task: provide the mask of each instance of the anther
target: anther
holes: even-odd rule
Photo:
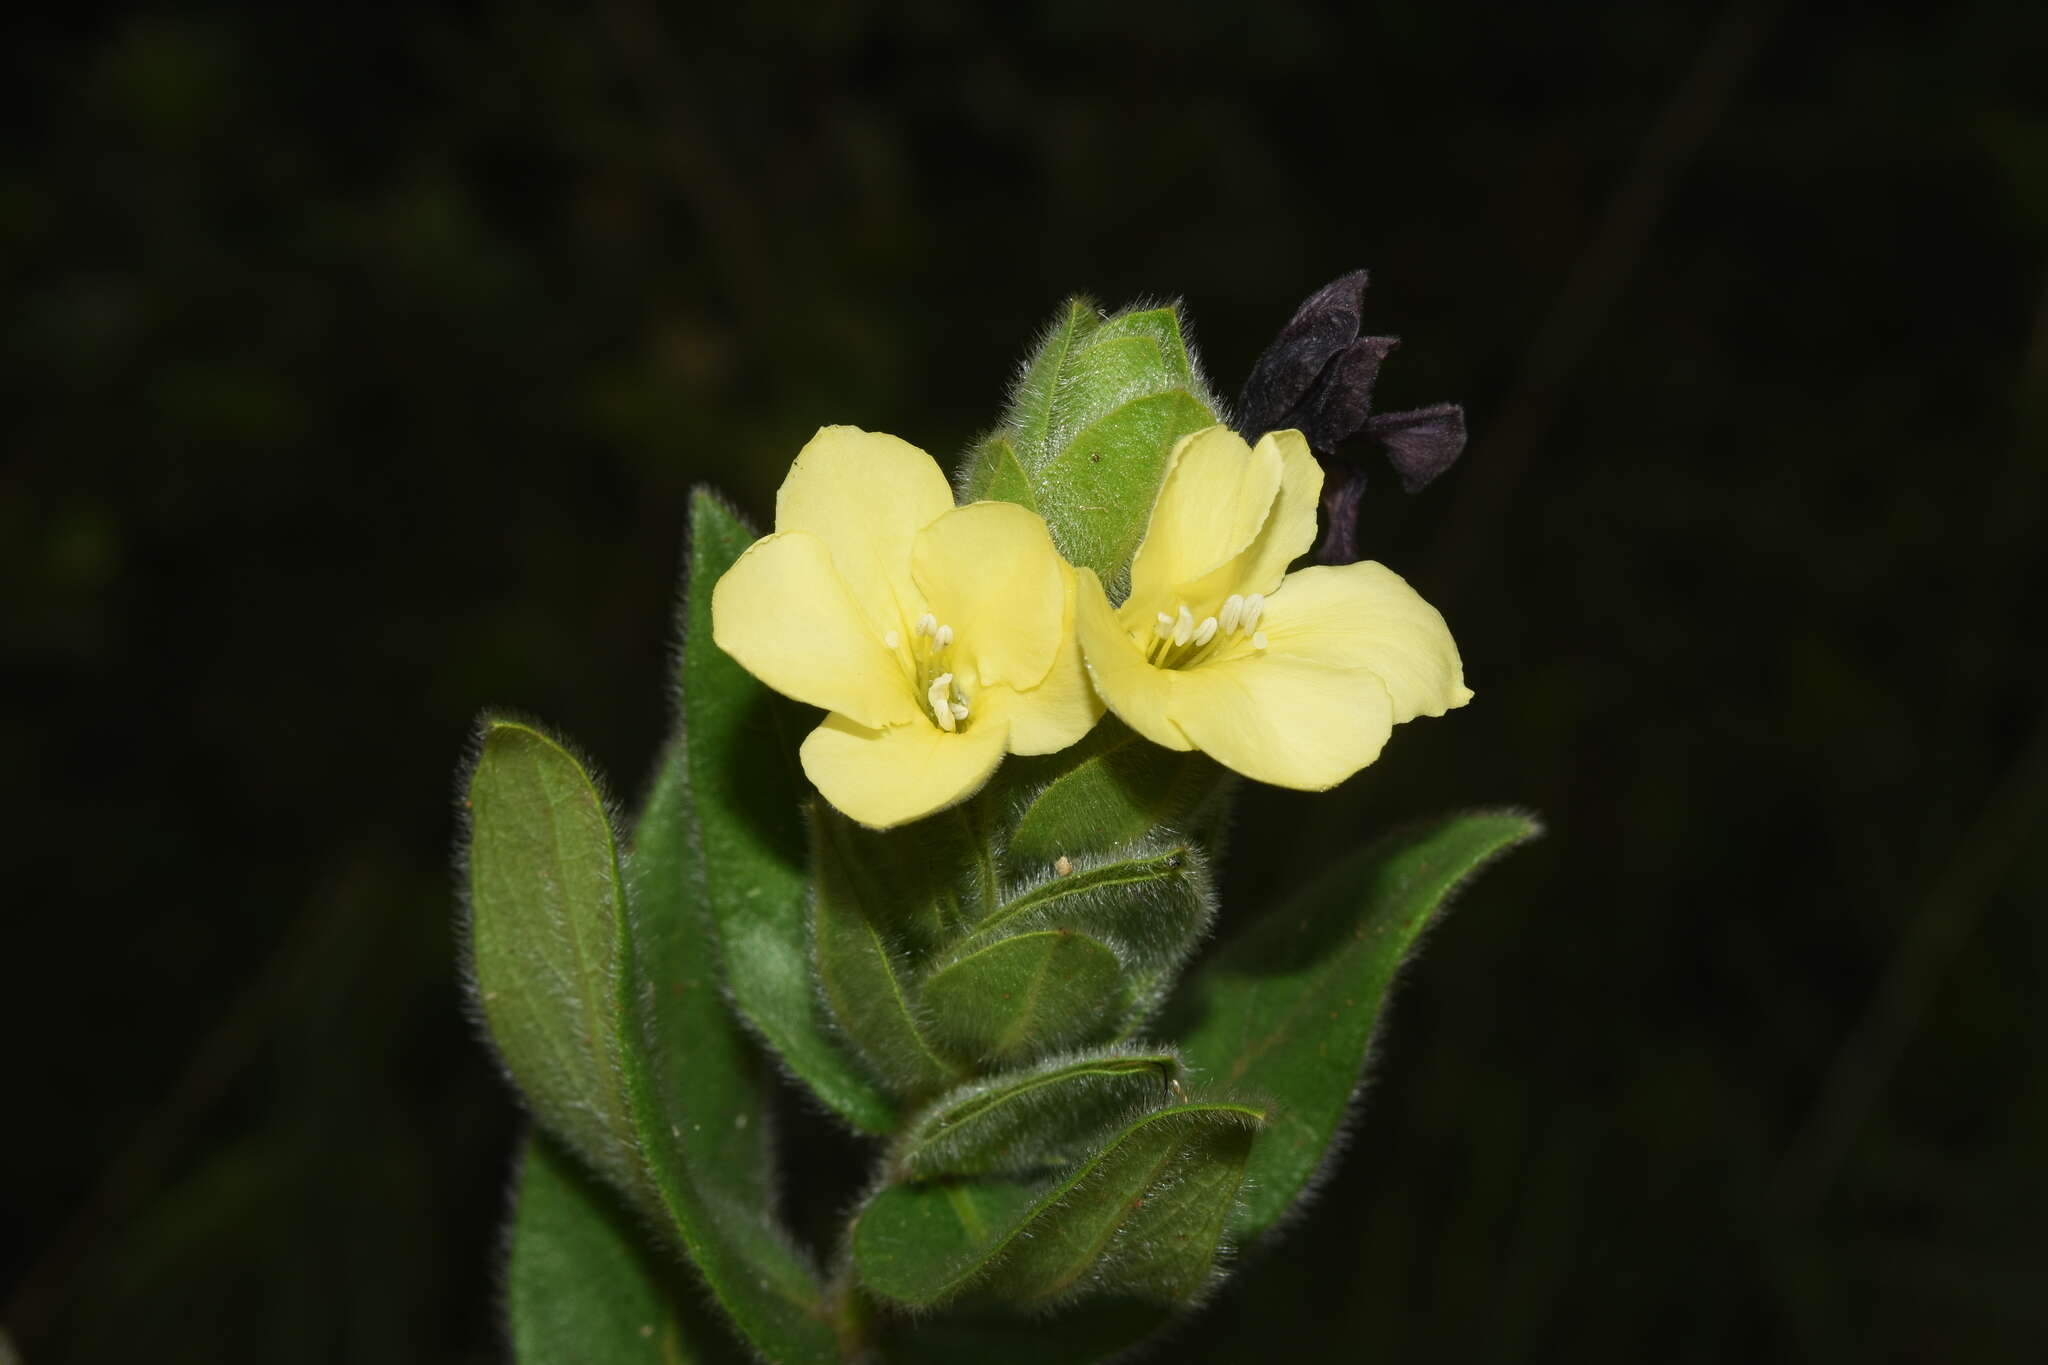
[[[1156,623],[1154,627],[1154,636],[1163,639],[1170,638],[1175,624],[1175,618],[1163,612],[1158,612],[1156,616]]]
[[[918,620],[914,628],[914,634],[921,636],[932,635],[939,626],[935,616],[930,612],[925,612]]]
[[[1253,593],[1246,600],[1243,620],[1240,628],[1245,631],[1255,631],[1262,612],[1265,600],[1262,594]]]
[[[954,636],[953,629],[948,625],[939,625],[934,633],[934,649],[939,650],[946,649],[952,643]]]
[[[899,633],[894,630],[890,630],[885,633],[885,646],[892,651],[898,648],[900,643]]]
[[[1264,632],[1254,632],[1252,636],[1252,644],[1255,651],[1264,652],[1268,647],[1269,641]]]
[[[955,701],[949,704],[954,717],[958,720],[965,720],[970,712],[967,703]]]
[[[1217,634],[1219,624],[1216,617],[1206,617],[1194,633],[1191,641],[1198,646],[1206,645]]]
[[[1246,602],[1242,595],[1233,594],[1226,599],[1221,611],[1220,627],[1224,634],[1236,634],[1243,617]]]
[[[1187,644],[1194,630],[1193,616],[1184,602],[1178,607],[1178,613],[1172,637],[1173,644],[1177,647]]]
[[[950,733],[956,729],[957,718],[954,713],[949,693],[954,674],[948,672],[934,679],[927,691],[927,698],[937,722],[943,731]]]

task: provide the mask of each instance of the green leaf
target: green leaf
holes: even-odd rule
[[[1108,1292],[1169,1302],[1186,1302],[1210,1285],[1221,1240],[1238,1193],[1263,1112],[1249,1107],[1210,1105],[1163,1111],[1135,1127],[1062,1192],[1054,1216],[1037,1218],[996,1269],[988,1289],[1006,1301],[1029,1304]]]
[[[942,1303],[983,1280],[994,1294],[1015,1303],[1046,1303],[1089,1294],[1122,1294],[1182,1302],[1203,1290],[1211,1279],[1221,1236],[1263,1111],[1243,1104],[1205,1103],[1160,1108],[1125,1127],[1092,1157],[1049,1185],[987,1177],[893,1185],[878,1192],[858,1215],[851,1239],[855,1266],[865,1286],[883,1298],[918,1308]]]
[[[1003,898],[945,960],[941,967],[1002,939],[1029,932],[1063,928],[1110,945],[1128,969],[1167,969],[1180,963],[1206,930],[1214,911],[1206,858],[1191,842],[1170,838],[1145,838],[1110,854],[1085,853],[1068,859],[1064,872],[1056,865],[1006,882]]]
[[[931,1105],[899,1138],[891,1164],[899,1179],[919,1180],[948,1175],[1023,1172],[1077,1161],[1110,1128],[1127,1115],[1165,1101],[1182,1067],[1175,1052],[1157,1051],[1110,1051],[1056,1059],[963,1086]]]
[[[703,900],[707,873],[690,834],[696,822],[688,782],[687,735],[679,729],[669,746],[635,828],[626,862],[631,931],[626,945],[633,989],[626,1005],[626,1038],[642,1048],[647,1109],[643,1125],[659,1136],[678,1126],[688,1133],[691,1160],[717,1177],[737,1205],[765,1210],[773,1205],[775,1187],[766,1094],[769,1083],[757,1053],[737,1025],[720,993],[717,954]],[[719,1115],[717,1124],[701,1123],[704,1115]]]
[[[939,1048],[962,1062],[1009,1064],[1090,1039],[1127,1003],[1117,954],[1099,942],[1066,929],[1052,929],[999,939],[945,966],[925,981],[921,996],[930,1036]]]
[[[833,1335],[824,1320],[817,1275],[777,1222],[767,1089],[759,1056],[740,1031],[717,986],[717,956],[702,895],[709,871],[699,857],[690,787],[687,732],[678,730],[637,825],[627,868],[631,917],[622,969],[629,987],[621,997],[625,1069],[644,1165],[669,1221],[718,1302],[761,1353],[776,1360],[827,1362],[838,1357]]]
[[[935,949],[951,942],[996,906],[999,878],[981,802],[971,801],[915,823],[883,832],[862,828],[823,802],[812,802],[820,829],[829,828],[837,855],[835,872],[847,893],[878,913],[894,948],[914,967]]]
[[[1355,1094],[1390,984],[1413,944],[1457,887],[1487,862],[1540,832],[1534,820],[1511,811],[1455,815],[1396,833],[1344,859],[1295,901],[1270,913],[1193,979],[1165,1026],[1197,1075],[1213,1085],[1271,1097],[1272,1123],[1253,1152],[1243,1210],[1233,1230],[1248,1235],[1270,1228],[1294,1205],[1325,1160]]]
[[[1126,578],[1128,564],[1144,534],[1170,451],[1182,437],[1215,424],[1215,413],[1183,389],[1159,394],[1135,398],[1109,410],[1073,433],[1069,442],[1043,466],[1036,480],[1037,503],[1065,557],[1076,566],[1092,568],[1116,597]]]
[[[1051,1182],[979,1178],[893,1185],[874,1194],[860,1214],[852,1235],[854,1263],[863,1284],[879,1297],[922,1309],[955,1297],[989,1271],[1053,1187]]]
[[[642,1185],[630,1101],[624,1089],[616,1008],[625,908],[617,847],[603,797],[581,765],[557,742],[528,725],[495,717],[486,721],[467,791],[470,936],[473,988],[493,1041],[537,1120],[623,1190]]]
[[[470,846],[476,984],[493,1034],[539,1119],[602,1175],[670,1229],[735,1323],[779,1360],[824,1362],[837,1358],[833,1334],[822,1318],[816,1277],[772,1223],[763,1102],[755,1074],[715,990],[710,948],[688,904],[688,880],[678,880],[674,819],[688,803],[674,793],[676,768],[666,770],[643,824],[648,857],[629,909],[611,825],[592,778],[563,747],[529,726],[501,720],[488,723],[471,787],[473,829]]]
[[[1127,310],[1107,319],[1086,299],[1070,300],[1041,337],[1019,378],[999,428],[979,443],[964,465],[961,487],[969,497],[998,497],[1030,505],[1044,516],[1056,543],[1072,563],[1094,569],[1115,592],[1145,527],[1167,456],[1179,437],[1217,422],[1217,407],[1191,358],[1174,309]]]
[[[880,1133],[895,1127],[894,1106],[832,1039],[815,1010],[807,925],[808,855],[800,808],[808,793],[793,754],[804,723],[793,708],[750,676],[712,642],[711,588],[755,537],[714,495],[699,488],[691,499],[687,605],[681,667],[682,708],[688,734],[688,782],[694,797],[694,837],[702,853],[704,896],[719,938],[724,978],[735,1008],[802,1082],[857,1129]]]
[[[1202,380],[1186,342],[1177,307],[1160,308],[1126,311],[1104,321],[1093,336],[1096,342],[1127,337],[1145,337],[1153,342],[1167,371],[1175,383],[1200,397],[1209,407],[1217,406],[1204,389]]]
[[[1006,854],[1010,866],[1042,874],[1060,859],[1086,850],[1113,851],[1131,844],[1163,825],[1190,836],[1207,823],[1203,818],[1229,784],[1230,773],[1198,751],[1179,752],[1148,743],[1112,716],[1105,716],[1082,742],[1061,753],[1034,760],[1012,760],[1017,794],[1010,812]]]
[[[962,501],[989,500],[1014,502],[1037,511],[1036,497],[1030,477],[1018,458],[1013,437],[999,430],[990,436],[969,458],[969,469],[976,471],[977,482],[966,490]]]
[[[743,1360],[724,1327],[708,1320],[681,1279],[687,1272],[655,1253],[613,1193],[597,1183],[553,1143],[542,1137],[529,1143],[522,1158],[505,1275],[505,1305],[514,1358],[522,1365],[712,1365]]]
[[[1105,327],[1096,331],[1072,357],[1062,383],[1046,440],[1030,467],[1041,480],[1054,461],[1069,453],[1078,434],[1086,427],[1135,398],[1157,394],[1177,387],[1177,378],[1155,339],[1142,335],[1119,334]]]
[[[815,891],[813,913],[813,952],[817,981],[833,1017],[847,1039],[893,1092],[910,1100],[931,1095],[964,1079],[965,1069],[943,1058],[934,1048],[913,1002],[910,970],[901,945],[906,936],[904,902],[875,898],[864,884],[861,857],[846,845],[864,843],[849,822],[827,809],[814,807],[812,843]]]
[[[1043,463],[1072,365],[1089,335],[1101,325],[1102,314],[1093,301],[1078,295],[1065,302],[1035,347],[1033,355],[1025,366],[1012,393],[1004,421],[1015,436],[1015,453],[1028,471]]]

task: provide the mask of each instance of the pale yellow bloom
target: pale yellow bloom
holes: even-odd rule
[[[1098,578],[1084,569],[1077,625],[1088,670],[1108,707],[1136,731],[1169,749],[1199,749],[1246,776],[1275,785],[1312,790],[1329,788],[1376,759],[1394,724],[1463,705],[1470,699],[1457,649],[1440,614],[1393,572],[1373,562],[1285,571],[1313,543],[1322,472],[1299,431],[1272,432],[1254,446],[1218,425],[1184,438],[1174,450],[1131,570],[1131,592],[1121,607],[1112,607]]]
[[[1075,578],[1037,514],[1013,503],[981,502],[956,508],[947,478],[926,453],[894,437],[850,427],[826,427],[802,449],[778,493],[774,532],[749,547],[713,589],[713,633],[716,643],[768,687],[831,712],[801,746],[802,768],[828,801],[863,824],[886,829],[956,804],[982,787],[1005,753],[1038,754],[1062,749],[1087,733],[1103,710],[1086,681],[1074,635]]]

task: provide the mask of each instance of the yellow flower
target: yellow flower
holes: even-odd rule
[[[1372,562],[1285,571],[1312,543],[1323,474],[1299,431],[1276,431],[1249,448],[1239,435],[1218,425],[1185,437],[1174,450],[1131,570],[1131,592],[1120,608],[1112,608],[1098,578],[1084,570],[1077,626],[1089,673],[1109,708],[1136,731],[1169,749],[1201,749],[1230,768],[1262,782],[1312,791],[1332,787],[1375,759],[1396,723],[1463,705],[1470,699],[1458,653],[1442,617],[1395,573]]]
[[[984,501],[956,508],[947,478],[926,453],[894,437],[849,427],[826,427],[801,450],[778,494],[774,532],[749,547],[714,587],[713,640],[752,674],[779,692],[832,712],[801,745],[802,768],[829,802],[863,824],[881,829],[914,820],[961,801],[982,787],[1005,753],[1038,754],[1063,749],[1087,732],[1103,709],[1088,686],[1074,638],[1075,579],[1037,514],[1015,504]]]

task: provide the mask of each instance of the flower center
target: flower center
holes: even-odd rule
[[[933,613],[925,612],[912,628],[907,656],[899,632],[889,630],[884,637],[885,645],[903,660],[915,690],[919,692],[939,729],[949,733],[965,729],[970,712],[965,690],[945,660],[955,636],[952,627],[939,622]]]
[[[1249,635],[1253,649],[1263,653],[1268,647],[1267,637],[1258,627],[1265,602],[1263,594],[1242,595],[1233,593],[1222,604],[1215,615],[1204,616],[1198,621],[1185,601],[1178,603],[1176,613],[1156,612],[1150,642],[1140,642],[1148,663],[1161,668],[1186,668],[1202,661],[1217,640]]]

